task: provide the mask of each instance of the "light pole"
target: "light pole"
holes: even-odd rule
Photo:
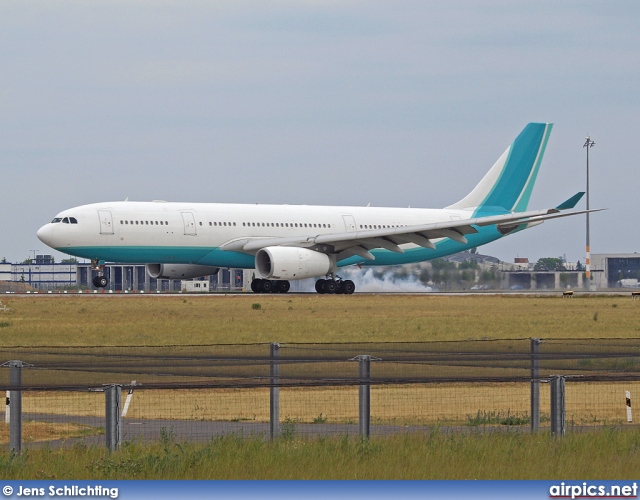
[[[590,226],[589,211],[586,214],[586,276],[588,289],[591,290],[591,277],[590,254]],[[589,135],[587,135],[583,148],[586,148],[587,157],[586,162],[587,179],[586,186],[586,206],[587,212],[590,208],[589,173],[589,150],[596,144],[591,139]]]

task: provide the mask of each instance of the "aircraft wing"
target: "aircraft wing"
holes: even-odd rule
[[[448,238],[463,244],[467,243],[466,235],[479,232],[477,227],[495,225],[508,231],[514,229],[520,224],[539,223],[548,219],[587,213],[587,210],[565,213],[555,208],[543,210],[522,212],[426,224],[387,228],[304,236],[272,238],[242,238],[228,242],[221,247],[226,250],[254,253],[263,248],[273,246],[285,246],[309,248],[323,253],[336,255],[337,261],[356,255],[368,260],[376,260],[370,250],[380,248],[399,253],[405,252],[399,245],[410,243],[427,248],[436,249],[432,240]],[[594,212],[599,210],[589,210]]]

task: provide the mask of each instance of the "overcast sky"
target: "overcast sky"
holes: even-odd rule
[[[2,0],[0,10],[0,257],[19,262],[34,253],[51,253],[35,236],[36,230],[63,209],[98,201],[163,199],[174,201],[402,206],[441,208],[458,200],[468,193],[530,120],[555,123],[529,209],[553,207],[586,187],[585,137],[588,132],[597,144],[591,151],[591,206],[610,209],[592,216],[592,253],[640,251],[640,225],[637,218],[640,196],[640,4],[636,1],[436,1],[123,1],[38,2]],[[585,217],[579,216],[547,223],[484,247],[479,251],[503,258],[561,256],[584,262]]]

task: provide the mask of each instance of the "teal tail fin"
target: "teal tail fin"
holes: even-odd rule
[[[489,213],[521,212],[526,210],[553,124],[547,123],[529,123],[497,161],[471,193],[461,200],[446,208],[473,210],[474,214]]]

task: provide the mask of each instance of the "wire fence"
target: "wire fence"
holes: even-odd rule
[[[529,432],[553,428],[554,401],[548,382],[562,376],[562,433],[604,426],[633,426],[629,399],[640,392],[640,339],[517,339],[513,340],[415,343],[271,344],[138,347],[60,347],[0,348],[8,369],[0,370],[0,389],[7,391],[4,426],[0,424],[0,443],[18,450],[23,446],[85,444],[111,444],[111,449],[123,441],[157,441],[167,434],[185,440],[204,440],[231,433],[247,436],[279,437],[330,435],[370,435],[428,431],[436,427],[444,432]],[[112,387],[119,389],[110,409],[109,394]]]

